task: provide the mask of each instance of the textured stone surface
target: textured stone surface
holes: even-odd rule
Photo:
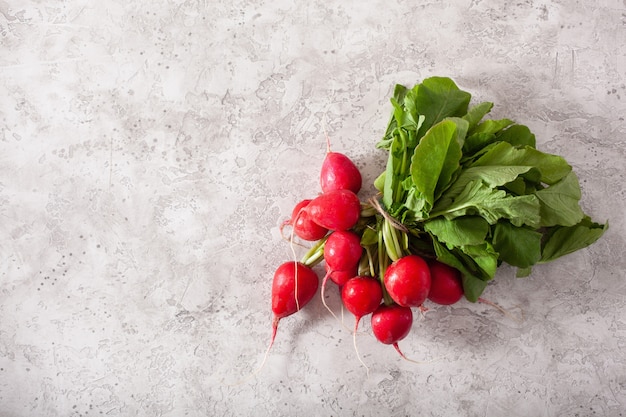
[[[211,415],[426,416],[620,416],[626,414],[625,160],[626,156],[626,4],[625,0],[571,1],[312,1],[296,6],[291,2],[180,0],[149,2],[137,0],[0,0],[0,416],[204,416]],[[508,309],[510,316],[483,304],[437,308],[420,318],[401,348],[413,359],[433,361],[419,366],[399,359],[393,348],[375,343],[365,319],[358,341],[363,360],[370,366],[369,378],[356,358],[350,333],[333,319],[317,297],[301,314],[282,321],[278,339],[260,374],[240,385],[233,384],[260,364],[270,335],[269,291],[274,267],[293,256],[277,229],[298,200],[318,193],[317,173],[325,152],[324,125],[336,149],[354,157],[369,185],[384,165],[384,155],[374,148],[390,113],[388,99],[395,83],[413,84],[430,75],[448,75],[477,99],[496,102],[492,117],[510,117],[532,128],[540,149],[565,155],[581,179],[584,209],[600,222],[609,219],[612,227],[597,245],[537,269],[530,278],[517,280],[511,268],[503,268],[484,296]],[[339,312],[337,290],[330,288],[327,302]]]

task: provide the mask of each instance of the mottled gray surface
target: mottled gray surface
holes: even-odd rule
[[[625,223],[626,95],[626,0],[571,1],[311,1],[295,6],[289,1],[0,0],[0,416],[372,416],[617,416],[626,415],[626,227]],[[349,154],[362,169],[368,185],[383,167],[385,155],[373,148],[388,120],[393,83],[413,84],[430,75],[450,76],[477,99],[495,101],[494,117],[509,117],[529,126],[537,136],[539,149],[564,155],[581,178],[583,208],[599,221],[610,220],[611,230],[594,246],[537,269],[528,279],[515,279],[513,269],[503,268],[484,295],[510,311],[508,316],[486,305],[462,302],[453,307],[434,308],[416,321],[412,334],[400,344],[408,357],[434,362],[418,365],[401,360],[392,348],[375,342],[365,319],[357,341],[370,378],[355,356],[351,335],[325,310],[318,296],[302,313],[282,321],[277,340],[260,374],[244,383],[231,385],[258,367],[270,337],[270,282],[275,266],[293,256],[277,229],[298,200],[318,193],[317,173],[325,153],[324,125],[335,149]],[[339,313],[337,289],[329,288],[328,303]]]

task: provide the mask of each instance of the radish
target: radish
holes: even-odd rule
[[[376,339],[385,344],[392,344],[396,350],[403,358],[408,360],[398,346],[398,342],[403,339],[409,334],[413,321],[413,315],[410,307],[405,307],[395,304],[388,305],[382,304],[373,312],[371,319],[371,327]]]
[[[354,192],[347,190],[334,190],[320,195],[314,199],[302,210],[308,213],[312,221],[325,228],[334,231],[338,231],[347,230],[355,226],[360,217],[361,207],[360,201]]]
[[[360,236],[350,231],[334,231],[329,236],[324,246],[324,260],[331,270],[338,271],[350,270],[357,266],[361,258],[363,249],[360,243]]]
[[[321,168],[320,180],[321,188],[324,193],[335,190],[340,190],[345,189],[353,192],[358,193],[362,185],[362,177],[359,170],[349,157],[341,153],[328,151]]]
[[[307,304],[314,296],[317,291],[319,283],[319,279],[315,271],[299,262],[289,261],[280,265],[275,272],[273,280],[271,298],[273,316],[271,341],[268,350],[273,345],[276,335],[279,321],[283,318],[295,313]]]
[[[295,206],[292,212],[291,218],[283,223],[280,228],[281,236],[284,226],[291,225],[293,229],[293,233],[302,239],[308,241],[316,241],[324,237],[328,233],[328,229],[325,228],[312,221],[309,214],[305,209],[312,200],[310,199],[304,199]]]
[[[383,296],[381,287],[379,282],[371,277],[362,276],[358,276],[348,280],[345,284],[342,289],[341,295],[344,306],[355,316],[355,323],[353,333],[353,342],[357,357],[369,373],[369,369],[360,357],[356,342],[356,335],[359,323],[362,317],[375,311],[380,304]]]
[[[461,275],[458,270],[448,265],[438,261],[433,261],[429,264],[431,279],[431,284],[428,299],[435,303],[443,305],[450,305],[459,301],[462,297],[464,293]]]
[[[353,268],[346,270],[332,270],[328,264],[325,264],[325,269],[329,279],[335,283],[339,287],[341,287],[350,279],[357,276],[358,271],[358,267],[356,266]]]
[[[324,306],[334,315],[332,311],[325,302],[325,289],[327,281],[331,275],[335,274],[335,278],[339,281],[338,286],[343,285],[342,279],[356,277],[358,266],[363,250],[360,244],[360,237],[355,233],[348,231],[333,231],[328,237],[324,246],[324,257],[327,272],[322,282],[321,289],[321,296]],[[338,275],[335,271],[341,271]]]
[[[319,278],[313,269],[299,262],[293,261],[289,261],[280,265],[275,271],[272,284],[271,297],[271,305],[273,314],[271,338],[268,346],[261,363],[258,368],[247,376],[236,383],[231,385],[239,385],[255,375],[263,368],[276,337],[278,326],[280,320],[295,313],[301,309],[311,301],[317,291],[319,283]]]
[[[427,298],[431,287],[431,280],[430,271],[428,265],[424,259],[417,255],[409,255],[401,258],[391,264],[384,273],[384,285],[391,298],[399,305],[405,307],[420,307]]]
[[[355,330],[357,330],[359,322],[362,317],[375,311],[380,305],[382,298],[382,289],[379,282],[371,277],[363,276],[357,276],[348,280],[342,288],[341,296],[345,307],[356,317]]]

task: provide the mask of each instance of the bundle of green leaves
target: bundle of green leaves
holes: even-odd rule
[[[502,262],[518,268],[518,276],[528,276],[534,265],[548,262],[592,244],[607,230],[608,224],[594,223],[580,208],[581,189],[575,173],[564,158],[537,150],[534,136],[529,129],[508,119],[494,120],[484,118],[492,109],[493,103],[483,102],[470,107],[471,95],[461,89],[448,77],[431,77],[410,89],[397,84],[392,100],[393,112],[384,136],[376,146],[389,152],[386,169],[374,182],[381,195],[369,202],[379,210],[375,220],[363,232],[362,243],[365,248],[378,253],[377,273],[382,275],[390,262],[411,253],[433,257],[461,271],[466,299],[476,302]]]

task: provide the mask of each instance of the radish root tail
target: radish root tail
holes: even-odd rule
[[[506,316],[518,323],[522,323],[523,321],[523,314],[521,318],[516,316],[512,314],[507,310],[495,303],[481,297],[479,297],[477,301],[484,304],[488,305],[496,309]]]
[[[409,358],[403,353],[399,347],[398,342],[394,343],[393,342],[393,346],[403,359],[409,362],[422,365],[431,363],[434,361],[417,361]]]
[[[358,316],[355,320],[355,324],[353,334],[353,343],[355,351],[357,358],[360,362],[365,368],[367,377],[369,377],[369,368],[362,359],[359,352],[357,345],[357,332],[360,319]]]
[[[230,387],[239,386],[243,384],[251,379],[255,376],[263,369],[265,365],[271,349],[274,343],[277,333],[279,318],[274,317],[272,324],[272,330],[270,342],[265,352],[261,362],[259,366],[247,376],[235,382],[231,383],[225,383],[223,384]]]

